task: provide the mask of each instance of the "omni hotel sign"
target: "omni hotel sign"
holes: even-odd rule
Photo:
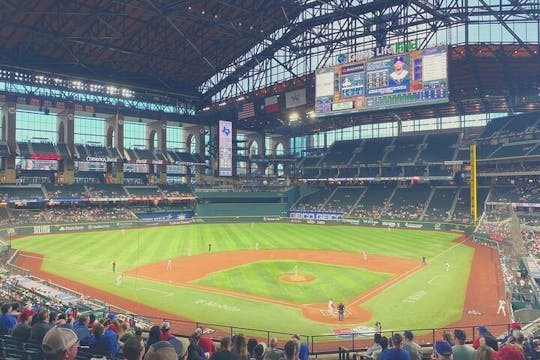
[[[364,51],[349,53],[342,53],[337,55],[337,64],[341,64],[359,61],[382,56],[403,53],[418,49],[418,40],[414,40],[412,41],[404,42],[377,48],[365,50]]]

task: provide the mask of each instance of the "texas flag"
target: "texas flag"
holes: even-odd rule
[[[265,98],[264,104],[266,113],[275,113],[279,112],[278,96],[270,96],[272,97]]]

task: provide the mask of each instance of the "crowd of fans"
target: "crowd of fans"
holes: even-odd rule
[[[7,339],[6,334],[12,343],[33,344],[41,351],[45,359],[65,360],[84,359],[101,356],[111,359],[143,360],[309,360],[309,345],[301,341],[300,336],[295,334],[281,345],[276,337],[271,337],[268,344],[241,334],[235,334],[217,339],[210,339],[203,328],[196,328],[193,333],[183,336],[176,335],[172,332],[170,323],[165,321],[160,325],[153,325],[147,333],[136,327],[128,320],[123,320],[111,312],[99,320],[92,315],[80,314],[67,312],[59,314],[53,313],[45,308],[35,310],[27,306],[20,311],[14,311],[9,303],[1,305],[0,328],[1,339]],[[402,334],[395,332],[388,338],[378,331],[374,335],[373,345],[357,353],[362,359],[377,360],[421,360],[431,351],[431,360],[515,360],[536,359],[539,344],[522,330],[520,323],[513,322],[507,334],[502,335],[499,339],[484,326],[479,326],[477,333],[471,344],[467,343],[467,335],[463,329],[456,329],[451,333],[446,331],[429,349],[425,349],[415,342],[413,331],[407,330]],[[21,352],[25,351],[29,347],[21,346]]]
[[[455,329],[452,333],[445,331],[440,339],[435,341],[432,347],[431,360],[516,360],[535,359],[538,347],[538,343],[530,336],[526,336],[519,323],[513,322],[507,334],[498,339],[484,326],[479,326],[476,337],[471,344],[467,344],[467,333],[461,329]],[[374,334],[374,343],[362,354],[363,358],[371,360],[420,360],[424,358],[424,350],[414,340],[414,335],[412,331],[407,330],[403,334],[395,333],[389,338],[378,333]]]
[[[121,206],[95,206],[75,207],[72,206],[68,207],[60,207],[39,209],[27,210],[5,209],[1,212],[3,216],[0,219],[0,226],[9,226],[35,224],[49,224],[54,223],[58,224],[107,221],[128,220],[136,219],[136,217],[129,207]]]

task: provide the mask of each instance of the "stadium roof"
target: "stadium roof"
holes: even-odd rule
[[[143,1],[27,0],[4,0],[0,14],[0,63],[36,70],[66,74],[133,85],[144,88],[156,88],[187,97],[199,98],[197,87],[272,32],[281,27],[302,9],[297,1],[240,0],[216,1],[187,0],[181,1],[147,0]]]
[[[420,48],[435,43],[440,32],[442,38],[459,34],[464,23],[500,29],[505,41],[496,43],[453,43],[449,63],[450,104],[392,111],[367,112],[353,117],[330,118],[315,122],[305,116],[294,130],[300,132],[312,132],[363,123],[496,111],[532,111],[540,106],[537,96],[540,72],[537,32],[531,30],[533,41],[520,38],[521,29],[538,29],[538,1],[503,1],[498,7],[482,0],[465,3],[458,0],[426,1],[420,0],[175,0],[3,0],[0,15],[0,65],[7,68],[66,75],[149,91],[144,93],[157,102],[163,100],[154,94],[169,96],[173,105],[189,103],[190,108],[201,109],[213,100],[232,100],[231,104],[208,114],[202,112],[185,120],[174,112],[175,120],[207,124],[224,114],[231,119],[237,118],[236,97],[259,97],[258,90],[275,89],[261,96],[275,95],[290,89],[279,87],[286,83],[307,88],[308,104],[313,104],[313,71],[328,64],[332,56],[345,49],[363,49],[408,39],[420,39]],[[292,134],[283,110],[280,114],[236,125],[243,129],[279,131]],[[280,80],[275,74],[280,72],[286,75]],[[312,110],[306,105],[305,114]],[[534,108],[526,108],[533,101]]]

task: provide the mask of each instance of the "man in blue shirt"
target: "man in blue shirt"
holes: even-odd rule
[[[399,333],[395,333],[391,339],[392,344],[392,348],[388,348],[381,353],[380,360],[410,360],[410,353],[405,350],[401,349],[402,343],[402,337]]]
[[[16,320],[15,318],[11,313],[11,305],[7,304],[3,304],[1,308],[2,315],[0,317],[0,335],[10,335],[13,328],[16,324]]]

